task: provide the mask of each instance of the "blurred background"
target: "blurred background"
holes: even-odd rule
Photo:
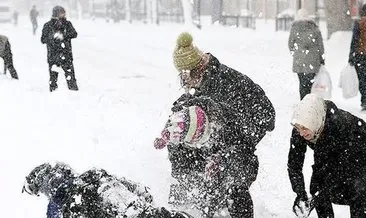
[[[103,19],[107,22],[115,22],[117,23],[121,21],[151,23],[158,24],[165,22],[193,24],[200,28],[204,25],[214,24],[225,25],[255,29],[256,20],[260,19],[265,20],[275,20],[274,28],[276,31],[289,29],[294,18],[295,11],[301,8],[307,9],[317,23],[323,20],[327,22],[328,38],[334,32],[341,30],[350,30],[352,26],[352,19],[357,18],[360,5],[366,1],[362,0],[252,0],[0,0],[0,20],[4,22],[12,22],[14,11],[20,15],[24,15],[28,13],[34,4],[37,8],[41,17],[50,17],[52,7],[56,5],[62,5],[66,9],[68,17],[75,19]]]

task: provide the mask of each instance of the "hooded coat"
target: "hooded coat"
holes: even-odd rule
[[[306,151],[308,147],[314,151],[314,161],[313,170],[310,187],[310,193],[320,199],[329,199],[332,203],[349,205],[353,201],[361,199],[365,196],[366,190],[366,123],[361,119],[344,110],[340,109],[331,101],[325,101],[325,117],[324,124],[316,140],[311,142],[304,139],[295,128],[293,129],[290,142],[290,148],[288,158],[288,171],[293,191],[299,195],[305,193],[304,177],[302,170]],[[315,122],[308,122],[315,124],[312,126],[320,126]],[[322,119],[314,116],[309,119]],[[305,116],[310,116],[306,113]]]
[[[320,31],[315,22],[310,20],[305,19],[301,19],[293,22],[290,32],[290,35],[288,41],[288,47],[293,57],[293,65],[292,70],[296,73],[306,73],[304,74],[313,73],[318,73],[321,65],[324,61],[324,50],[323,39]]]

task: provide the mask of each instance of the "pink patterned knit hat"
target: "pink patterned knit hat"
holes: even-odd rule
[[[161,138],[157,138],[154,144],[155,148],[160,149],[164,148],[169,142],[176,144],[180,143],[184,143],[192,147],[197,147],[201,144],[207,141],[209,137],[209,121],[207,116],[201,107],[197,106],[191,106],[182,110],[171,115],[164,129],[161,134]]]

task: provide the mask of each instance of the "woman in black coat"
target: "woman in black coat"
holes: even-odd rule
[[[334,217],[334,213],[332,208],[332,204],[350,205],[351,217],[354,218],[365,217],[366,207],[366,123],[361,119],[344,110],[338,109],[336,105],[331,101],[327,101],[313,94],[309,94],[298,104],[294,112],[292,122],[294,128],[292,132],[288,163],[288,171],[293,190],[297,195],[294,205],[294,212],[299,205],[301,201],[306,202],[310,211],[314,206],[319,218]],[[305,189],[304,180],[302,171],[306,150],[308,146],[314,151],[314,158],[313,173],[311,178],[310,191],[313,199],[309,203]]]
[[[174,63],[180,74],[182,85],[186,91],[173,105],[172,111],[176,112],[191,106],[198,106],[204,109],[210,121],[220,127],[211,137],[209,149],[203,148],[197,149],[186,146],[184,142],[178,144],[168,143],[169,158],[172,164],[172,176],[178,180],[180,186],[185,186],[189,189],[206,184],[210,187],[206,194],[211,195],[210,200],[218,201],[214,194],[208,192],[213,190],[212,181],[208,182],[203,181],[199,175],[205,174],[210,176],[220,174],[218,189],[229,194],[228,198],[234,200],[229,208],[230,216],[239,218],[253,217],[253,205],[249,191],[249,187],[256,179],[258,168],[258,160],[255,154],[256,146],[265,135],[267,131],[273,131],[275,123],[275,111],[272,104],[261,87],[245,75],[220,63],[216,57],[208,53],[204,54],[192,45],[192,36],[187,33],[182,33],[178,38],[176,48],[174,52]],[[211,217],[217,208],[216,205],[211,204],[205,217]],[[219,201],[212,204],[220,204]]]

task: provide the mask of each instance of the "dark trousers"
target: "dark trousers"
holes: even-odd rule
[[[316,74],[314,73],[298,73],[299,83],[300,100],[302,100],[307,94],[311,93],[311,91],[312,85],[314,81],[313,81]]]
[[[322,196],[317,202],[315,207],[316,213],[317,211],[318,218],[334,218],[334,212],[332,206],[331,200],[326,196]],[[356,200],[356,199],[349,204],[350,208],[350,217],[353,218],[366,218],[366,202],[364,198],[361,198]]]
[[[231,193],[229,195],[229,200],[233,200],[231,205],[229,205],[228,210],[230,214],[231,218],[252,218],[254,217],[253,206],[253,202],[249,191],[249,187],[244,184],[240,185],[236,185],[230,188]]]
[[[355,64],[355,68],[358,76],[359,82],[359,90],[361,94],[361,105],[362,107],[366,107],[366,55],[357,55],[357,60]]]
[[[204,218],[212,218],[216,212],[224,208],[228,208],[231,218],[254,218],[253,202],[249,190],[250,186],[256,179],[258,171],[258,159],[254,154],[247,163],[245,169],[242,169],[242,174],[237,173],[237,178],[233,178],[233,176],[217,174],[212,179],[207,181],[200,177],[196,177],[186,174],[179,177],[175,177],[180,183],[171,185],[169,203],[174,206],[178,206],[188,204],[192,204],[200,210]],[[198,189],[199,191],[196,197],[190,198],[193,192]]]
[[[226,189],[223,187],[216,187],[209,190],[204,191],[200,190],[199,193],[198,199],[193,200],[193,202],[191,198],[187,203],[187,197],[188,193],[192,194],[193,190],[188,188],[181,184],[179,185],[172,185],[170,191],[170,202],[168,202],[174,206],[188,205],[192,204],[196,207],[201,211],[203,217],[208,218],[212,218],[215,212],[226,207],[227,207],[231,217],[234,218],[254,218],[253,206],[253,202],[249,190],[249,188],[245,183],[239,184],[231,185],[230,188]],[[217,193],[223,191],[226,193]]]
[[[4,58],[3,56],[4,64],[4,73],[5,75],[7,70],[8,70],[12,78],[17,79],[18,79],[18,76],[16,71],[13,65],[13,61],[11,49],[11,46],[8,40],[6,44],[5,43]]]
[[[62,68],[65,73],[65,77],[67,82],[68,88],[71,90],[78,90],[78,87],[77,82],[75,76],[74,67],[72,61],[66,61],[66,62],[60,65],[57,65],[57,66]],[[49,64],[49,68],[50,78],[49,83],[51,92],[57,89],[58,87],[57,83],[58,77],[58,72],[52,71],[52,66],[55,64]]]
[[[232,175],[237,175],[237,178],[234,179],[234,183],[229,189],[228,198],[233,203],[228,205],[228,209],[231,217],[234,218],[254,218],[253,203],[249,190],[249,189],[253,182],[257,179],[259,164],[257,156],[253,154],[247,157],[247,161],[243,156],[241,159],[245,161],[240,165],[245,167],[240,171],[243,174],[231,172]]]
[[[366,181],[364,177],[359,176],[354,179],[336,183],[332,183],[330,177],[322,182],[330,187],[326,188],[319,186],[319,182],[317,178],[312,177],[312,179],[310,187],[310,191],[313,197],[317,193],[319,194],[314,197],[314,206],[319,218],[334,218],[334,214],[332,206],[332,202],[336,204],[345,205],[350,205],[350,218],[366,218],[366,188],[365,183]],[[324,178],[320,179],[323,180]]]

